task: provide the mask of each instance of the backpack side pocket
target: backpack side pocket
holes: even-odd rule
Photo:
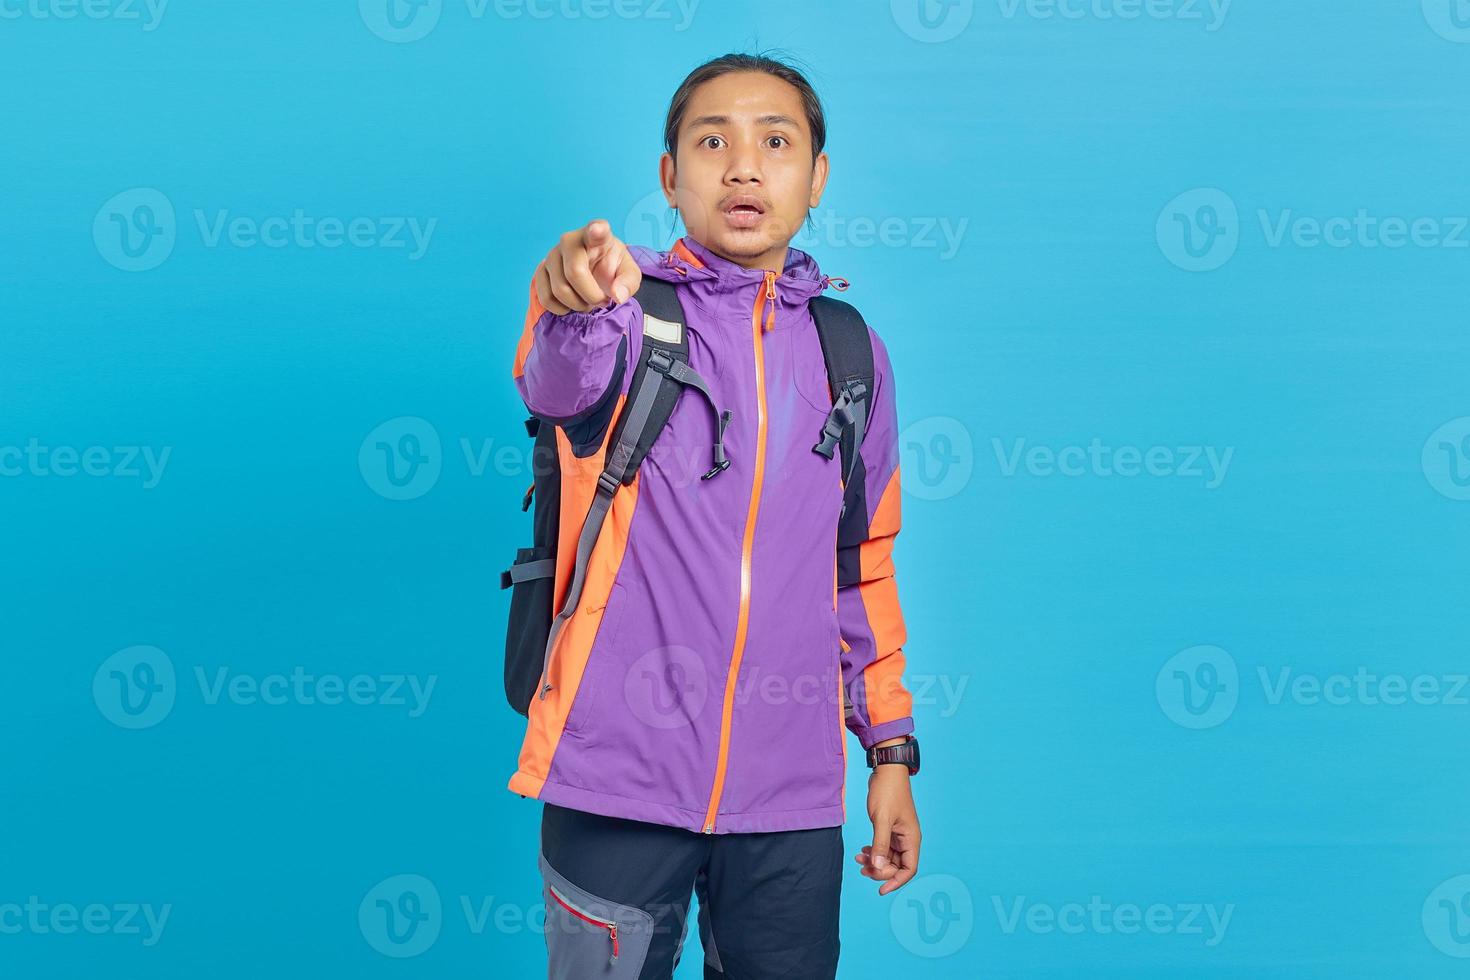
[[[550,635],[555,566],[555,558],[549,547],[518,548],[515,563],[501,575],[501,587],[512,589],[505,649],[504,680],[506,696],[513,709],[527,716],[541,676],[544,653]]]

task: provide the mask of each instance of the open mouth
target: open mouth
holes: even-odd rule
[[[725,205],[723,210],[729,223],[737,227],[749,227],[759,222],[765,216],[765,208],[759,200],[752,197],[742,195],[731,199]]]

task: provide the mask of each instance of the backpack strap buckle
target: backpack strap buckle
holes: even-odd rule
[[[855,428],[854,450],[861,443],[863,425],[862,414],[859,410],[859,403],[867,394],[866,385],[860,378],[842,382],[838,396],[823,424],[822,437],[812,450],[831,460],[834,456],[843,435],[849,428]]]
[[[711,469],[702,475],[702,479],[707,480],[728,468],[731,464],[725,452],[723,441],[724,432],[732,418],[732,410],[725,410],[719,414],[717,433],[714,449],[715,463]]]
[[[849,392],[845,388],[835,403],[824,421],[821,439],[812,449],[829,460],[833,458],[840,442],[841,436],[855,422],[851,406],[852,402]]]

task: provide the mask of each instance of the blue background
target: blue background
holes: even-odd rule
[[[0,19],[4,152],[0,157],[0,447],[104,447],[114,474],[128,446],[171,452],[161,478],[79,474],[11,455],[0,489],[4,552],[0,799],[0,974],[9,977],[536,977],[544,967],[535,854],[539,806],[505,791],[523,728],[498,686],[506,598],[495,577],[526,537],[523,413],[509,377],[531,269],[559,232],[598,216],[660,248],[649,211],[666,100],[689,67],[726,50],[778,46],[803,58],[829,109],[833,174],[810,248],[885,338],[896,368],[907,492],[896,560],[927,768],[915,785],[926,837],[920,879],[886,899],[848,865],[841,977],[1462,977],[1470,949],[1470,845],[1464,781],[1466,636],[1470,385],[1465,296],[1470,214],[1470,44],[1445,1],[1238,0],[1223,18],[1180,0],[1126,20],[1127,0],[1090,0],[1076,19],[1001,0],[928,7],[930,30],[911,4],[698,3],[690,22],[672,2],[487,9],[447,0],[422,39],[396,40],[375,3],[171,0],[160,19],[61,17],[66,0],[29,0]],[[194,215],[266,218],[301,210],[311,217],[436,220],[427,248],[210,245]],[[300,668],[311,675],[435,678],[427,708],[208,697],[197,675],[262,678]],[[1101,445],[1231,450],[1224,479],[1005,463],[1017,445],[1061,450]],[[5,929],[4,905],[171,905],[162,937]],[[1385,247],[1364,231],[1337,248],[1269,234],[1281,217],[1350,218],[1433,219],[1460,247]],[[1387,705],[1355,688],[1339,705],[1274,691],[1279,679],[1359,672],[1439,682],[1435,703]],[[413,950],[397,947],[373,925],[374,891],[398,874],[423,875],[441,901]],[[106,661],[140,644],[150,665],[175,668],[155,723],[128,729]],[[1107,916],[1064,932],[1043,915],[1097,902],[1175,908],[1175,928],[1121,935]],[[420,435],[427,475],[400,500],[367,437],[385,421],[391,436]],[[162,197],[151,269],[130,272],[114,229]],[[847,849],[869,841],[860,762],[852,752]],[[1232,909],[1223,938],[1176,927],[1190,903]],[[472,465],[485,448],[511,447],[510,464]],[[857,230],[891,218],[886,244]],[[679,977],[699,976],[693,937]]]

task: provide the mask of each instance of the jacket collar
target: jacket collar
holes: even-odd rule
[[[763,281],[765,270],[747,268],[714,253],[691,236],[684,235],[667,252],[660,254],[657,268],[644,270],[671,281],[708,281],[717,289],[739,289]],[[777,294],[784,300],[803,302],[822,292],[834,278],[822,274],[816,260],[809,254],[794,247],[788,247],[783,271],[776,281]],[[841,288],[845,288],[846,282],[838,278]]]

